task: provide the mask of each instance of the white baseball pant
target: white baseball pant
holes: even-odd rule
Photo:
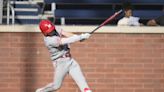
[[[54,81],[46,86],[37,90],[36,92],[48,92],[55,91],[61,87],[63,81],[65,76],[66,76],[67,73],[69,73],[73,79],[74,79],[81,91],[82,92],[91,92],[91,90],[90,90],[85,78],[82,72],[78,63],[73,59],[69,57],[64,57],[66,58],[60,58],[53,62],[53,65],[55,69],[54,76]]]

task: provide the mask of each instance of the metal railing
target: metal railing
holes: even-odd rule
[[[2,24],[3,14],[3,0],[0,0],[0,24]]]
[[[15,24],[15,11],[13,6],[11,5],[10,0],[7,0],[7,25],[11,24],[10,23],[10,10],[11,8],[12,20],[12,24]]]

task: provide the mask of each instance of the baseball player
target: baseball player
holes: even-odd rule
[[[54,77],[54,81],[46,86],[42,88],[37,89],[36,92],[50,92],[58,90],[61,87],[63,80],[67,73],[69,73],[73,79],[74,79],[81,91],[82,92],[92,92],[89,87],[83,74],[78,63],[71,57],[70,51],[69,44],[85,39],[87,39],[91,36],[90,35],[89,33],[85,33],[80,35],[77,35],[72,33],[66,32],[61,29],[57,28],[48,20],[42,20],[39,25],[40,29],[44,36],[44,40],[45,44],[49,51],[51,55],[51,59],[53,64],[54,69],[55,67]]]

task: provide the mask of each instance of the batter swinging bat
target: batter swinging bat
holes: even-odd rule
[[[117,16],[123,11],[121,10],[119,10],[119,11],[115,13],[107,19],[100,25],[92,31],[89,33],[92,34],[97,30],[109,22]]]

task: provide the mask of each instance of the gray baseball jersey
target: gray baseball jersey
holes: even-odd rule
[[[44,40],[45,44],[49,51],[51,55],[51,60],[53,61],[60,57],[64,55],[64,54],[69,52],[69,48],[68,44],[62,45],[59,46],[61,37],[60,38],[62,29],[56,29],[59,34],[59,36],[50,36],[44,37]]]

